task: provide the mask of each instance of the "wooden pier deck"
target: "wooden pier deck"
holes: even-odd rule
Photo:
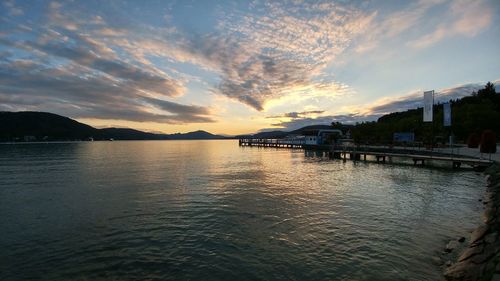
[[[330,158],[338,159],[360,161],[360,160],[367,161],[367,156],[371,156],[377,163],[386,163],[386,161],[392,161],[393,158],[398,158],[411,159],[415,165],[424,165],[429,161],[437,161],[450,163],[452,168],[460,168],[463,164],[468,165],[474,168],[482,169],[492,164],[492,160],[470,157],[457,154],[441,153],[431,151],[412,148],[392,148],[372,146],[354,146],[308,145],[300,140],[272,139],[239,139],[239,146],[285,148],[304,149],[319,150],[327,153]]]

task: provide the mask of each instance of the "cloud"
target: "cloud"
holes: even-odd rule
[[[350,44],[351,38],[364,29],[366,15],[352,5],[336,3],[301,3],[297,1],[292,3],[251,3],[246,10],[224,8],[218,15],[214,31],[200,34],[192,30],[187,31],[174,27],[138,27],[140,32],[129,29],[126,33],[115,27],[112,32],[102,32],[110,28],[104,25],[91,34],[98,37],[106,36],[106,42],[125,52],[143,65],[151,65],[151,58],[167,59],[173,63],[188,62],[219,76],[217,81],[212,84],[209,92],[228,97],[259,111],[288,102],[293,96],[293,100],[305,100],[318,98],[333,99],[339,96],[352,93],[348,85],[340,83],[323,70]],[[56,5],[51,12],[52,21],[63,26],[68,26],[68,18],[60,11],[61,7]],[[193,80],[189,76],[170,70],[175,76]],[[74,24],[81,26],[84,20],[73,20]]]
[[[211,111],[205,107],[193,105],[185,105],[165,100],[147,97],[143,97],[142,100],[151,105],[161,110],[169,112],[175,114],[177,119],[181,121],[181,120],[193,122],[210,122],[212,121],[209,116],[211,115]]]
[[[431,1],[411,1],[401,9],[387,10],[378,8],[365,18],[364,30],[354,41],[354,51],[357,53],[365,53],[390,42],[390,44],[401,44],[401,40],[408,46],[416,48],[424,48],[432,45],[446,38],[457,36],[473,37],[491,25],[493,19],[494,9],[489,1],[480,0],[476,1],[459,0],[455,1],[441,0],[435,0]]]
[[[320,110],[315,110],[311,111],[295,112],[293,112],[285,113],[281,115],[277,115],[265,117],[270,119],[283,118],[301,118],[306,116],[309,115],[321,114],[325,112],[326,111]]]
[[[353,37],[364,29],[367,15],[351,5],[335,3],[312,3],[296,1],[292,3],[251,3],[248,10],[228,9],[218,15],[215,31],[202,34],[169,26],[164,28],[142,25],[131,27],[113,27],[99,15],[83,18],[78,14],[67,12],[62,4],[53,1],[48,8],[48,27],[44,36],[21,44],[49,55],[58,57],[113,77],[122,84],[155,94],[170,97],[181,95],[185,90],[182,81],[170,77],[152,62],[152,58],[165,59],[173,63],[188,62],[217,75],[219,80],[212,84],[209,92],[228,97],[261,112],[267,107],[289,102],[287,97],[303,100],[321,97],[329,99],[352,92],[347,85],[340,83],[324,71],[327,65],[348,47]],[[168,73],[185,80],[193,78],[169,68]]]
[[[105,36],[114,37],[124,36],[128,33],[127,30],[123,29],[115,29],[107,27],[103,27],[103,28],[96,31],[95,33],[101,36]]]
[[[409,42],[409,45],[418,48],[424,48],[432,45],[446,38],[459,35],[469,37],[473,37],[491,25],[493,17],[493,11],[486,1],[453,1],[450,5],[450,14],[448,14],[440,25],[438,25],[434,31],[421,37],[416,40]]]
[[[24,12],[20,7],[16,6],[15,1],[11,0],[9,1],[5,1],[3,4],[4,7],[8,10],[8,14],[11,16],[19,16],[24,15]]]
[[[410,31],[410,30],[422,27],[426,14],[433,8],[443,3],[443,0],[436,0],[434,1],[414,1],[409,4],[407,8],[400,10],[385,12],[376,10],[370,14],[370,16],[365,18],[364,30],[357,39],[355,43],[355,51],[358,53],[362,53],[370,51],[378,46],[382,42],[390,40]]]
[[[65,32],[64,40],[53,40],[41,43],[37,42],[27,41],[20,43],[23,45],[52,56],[67,59],[72,63],[76,63],[93,71],[99,71],[116,79],[117,83],[121,83],[128,87],[132,87],[138,90],[146,91],[161,95],[173,97],[181,95],[185,91],[179,83],[162,73],[155,73],[151,71],[146,71],[136,66],[117,59],[116,57],[112,60],[104,57],[110,55],[103,53],[99,45],[84,36],[75,33]]]
[[[143,122],[152,122],[174,124],[201,123],[215,122],[210,108],[194,105],[185,105],[167,100],[183,95],[185,91],[184,82],[174,79],[161,70],[150,64],[146,64],[127,56],[125,51],[112,42],[122,39],[129,34],[126,30],[110,27],[103,18],[96,15],[85,18],[76,17],[67,11],[63,11],[64,5],[52,1],[48,7],[47,23],[29,28],[14,28],[15,32],[23,35],[18,37],[14,32],[6,33],[0,40],[0,47],[4,50],[0,54],[0,110],[27,110],[50,111],[76,118],[110,119]]]
[[[49,66],[42,62],[31,60],[12,59],[7,56],[0,61],[0,110],[33,110],[54,112],[76,118],[87,118],[108,119],[176,124],[214,122],[208,108],[191,105],[184,105],[157,99],[148,96],[135,87],[137,83],[133,82],[134,87],[129,87],[125,84],[117,82],[113,76],[90,73],[84,64],[63,64],[55,67]],[[148,104],[156,104],[157,110],[153,110]]]
[[[283,97],[296,94],[313,97],[319,95],[334,97],[339,94],[339,89],[344,89],[330,76],[323,72],[326,66],[349,45],[352,36],[361,30],[360,23],[364,17],[360,11],[337,4],[327,3],[315,4],[305,3],[286,4],[277,3],[253,4],[251,12],[242,16],[242,12],[237,10],[226,13],[219,20],[216,32],[200,35],[176,34],[173,46],[167,48],[175,50],[169,53],[177,60],[183,61],[187,60],[217,72],[220,76],[220,82],[214,87],[213,92],[234,99],[259,111],[264,110],[267,103],[272,100],[276,101]]]

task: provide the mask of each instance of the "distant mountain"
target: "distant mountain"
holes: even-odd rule
[[[299,135],[303,133],[304,131],[313,130],[321,130],[332,129],[332,126],[328,125],[309,125],[311,126],[306,126],[299,129],[294,130],[288,133],[290,134],[294,134]]]
[[[245,139],[249,138],[256,139],[278,139],[286,137],[289,133],[289,132],[277,130],[276,131],[272,131],[260,132],[255,134],[241,135],[235,136],[235,138],[240,139]]]
[[[163,140],[170,139],[168,135],[162,134],[158,134],[145,132],[133,129],[125,128],[104,128],[99,130],[98,138],[106,139],[129,140]]]
[[[43,112],[27,112],[0,112],[0,141],[39,141],[84,140],[91,138],[98,140],[105,140],[109,139],[122,140],[144,140],[193,139],[226,139],[226,137],[212,134],[204,131],[198,131],[186,133],[166,134],[155,134],[127,128],[110,128],[98,129],[66,117],[55,114]]]
[[[228,138],[220,135],[215,135],[205,131],[199,130],[197,131],[181,134],[182,133],[170,134],[168,135],[169,139],[181,139],[185,140],[198,139],[226,139]]]
[[[302,128],[291,131],[281,131],[281,130],[261,132],[254,134],[245,135],[241,135],[235,136],[235,138],[242,139],[246,138],[261,139],[279,139],[284,138],[289,135],[300,135],[309,130],[321,130],[332,129],[332,126],[328,125],[309,125],[311,126],[306,126]],[[342,129],[343,131],[345,130],[344,125]]]

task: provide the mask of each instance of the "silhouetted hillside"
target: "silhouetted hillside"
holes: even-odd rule
[[[95,140],[105,140],[109,139],[122,140],[156,140],[179,139],[224,139],[225,137],[208,133],[204,131],[191,132],[182,134],[180,133],[170,135],[168,134],[155,134],[127,128],[110,128],[98,129],[66,117],[55,114],[43,112],[0,112],[0,141],[56,141],[79,140],[86,140],[92,138]]]
[[[200,130],[192,132],[184,133],[168,134],[169,139],[181,139],[185,140],[198,139],[227,139],[227,137],[212,134],[205,131]]]
[[[35,137],[39,140],[63,140],[84,139],[98,134],[99,130],[90,126],[78,122],[72,119],[51,113],[39,112],[0,112],[0,140],[12,140],[16,139],[23,140],[25,136],[31,136]]]
[[[330,125],[309,125],[311,126],[306,126],[299,129],[294,130],[288,133],[290,134],[294,134],[299,135],[306,131],[315,130],[323,130],[332,129],[332,126]]]
[[[285,137],[290,133],[285,131],[275,130],[277,131],[272,131],[260,132],[255,134],[239,135],[235,136],[235,138],[240,139],[280,139]]]
[[[168,135],[150,133],[128,128],[105,128],[99,130],[99,135],[95,136],[100,139],[106,139],[129,140],[164,140],[169,139]]]

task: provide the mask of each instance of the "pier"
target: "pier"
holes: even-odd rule
[[[424,166],[430,161],[448,162],[453,169],[462,167],[462,165],[467,165],[477,169],[482,169],[487,167],[493,163],[492,160],[460,155],[461,154],[439,152],[415,147],[396,147],[348,145],[308,145],[299,140],[275,139],[239,139],[239,146],[278,148],[287,148],[313,150],[320,151],[322,154],[334,159],[338,159],[358,161],[367,161],[367,156],[372,158],[378,163],[392,162],[393,158],[400,158],[412,160],[413,164],[417,166]]]
[[[239,145],[242,146],[250,146],[265,147],[286,148],[304,148],[304,144],[303,141],[299,140],[274,139],[273,139],[239,139]]]

